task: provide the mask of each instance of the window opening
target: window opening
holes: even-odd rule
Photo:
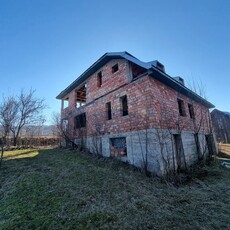
[[[101,87],[102,83],[102,72],[99,72],[97,75],[97,86],[100,87]]]
[[[188,104],[188,106],[190,118],[194,119],[195,117],[194,108],[192,104]]]
[[[180,134],[173,134],[174,144],[175,148],[176,158],[178,170],[180,170],[182,166],[182,160],[183,150],[183,146],[181,136]]]
[[[68,107],[69,105],[69,98],[65,98],[63,101],[63,107],[64,109]]]
[[[112,73],[114,73],[118,71],[119,70],[118,65],[119,64],[115,64],[112,68]]]
[[[83,86],[75,90],[75,99],[76,107],[78,108],[84,105],[85,105],[86,101],[86,94],[87,84],[86,82]]]
[[[75,128],[79,128],[86,127],[86,113],[82,113],[82,114],[76,116],[75,119]]]
[[[196,147],[196,151],[199,158],[201,157],[201,151],[199,137],[199,135],[200,134],[196,133],[195,132],[194,137]]]
[[[127,152],[126,139],[125,137],[121,137],[117,138],[112,138],[110,139],[111,147],[111,155],[114,156],[121,156],[119,157],[127,156]]]
[[[107,102],[109,103],[106,103],[106,108],[107,116],[107,120],[111,120],[112,118],[112,113],[111,106],[111,102]]]
[[[146,69],[143,68],[135,64],[132,63],[130,64],[133,78],[134,79],[140,76],[145,73],[146,73]]]
[[[122,97],[121,98],[122,113],[122,116],[124,116],[128,115],[128,106],[127,95],[126,95]]]
[[[213,145],[213,136],[210,134],[206,135],[205,134],[206,143],[208,150],[209,157],[210,157],[214,154]]]
[[[65,131],[68,129],[68,120],[67,119],[63,119],[62,122],[62,130]]]
[[[178,107],[180,116],[186,116],[184,104],[183,100],[179,99],[177,99],[178,103]]]

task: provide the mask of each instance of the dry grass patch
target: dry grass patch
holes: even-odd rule
[[[218,144],[219,152],[223,153],[230,157],[230,144]]]
[[[218,144],[218,147],[219,153],[217,157],[218,160],[222,162],[224,161],[225,162],[230,162],[230,144]]]
[[[34,157],[38,155],[38,150],[30,149],[32,150],[28,149],[26,150],[22,150],[6,151],[5,150],[4,155],[3,159],[6,160],[18,159],[23,158],[29,158]]]

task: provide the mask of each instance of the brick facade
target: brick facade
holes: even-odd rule
[[[129,81],[128,70],[128,63],[124,60],[120,60],[119,65],[119,70],[117,73],[111,74],[111,69],[116,61],[112,61],[106,64],[105,69],[101,68],[98,72],[103,71],[103,82],[100,88],[97,85],[97,73],[96,73],[89,77],[88,83],[86,104],[81,108],[76,108],[75,103],[75,91],[69,92],[69,105],[68,109],[72,112],[70,114],[62,118],[68,118],[70,126],[74,126],[74,117],[79,114],[86,112],[87,122],[87,135],[94,135],[94,125],[102,125],[104,132],[104,134],[126,132],[156,127],[177,129],[177,123],[180,121],[181,129],[186,130],[194,130],[194,121],[189,117],[188,104],[193,104],[198,122],[203,118],[202,127],[208,133],[209,119],[209,109],[195,102],[158,81],[147,75],[133,81]],[[127,95],[128,103],[128,108],[129,114],[126,116],[122,116],[121,111],[121,103],[120,98],[125,95]],[[177,98],[183,99],[186,116],[179,116]],[[107,121],[106,112],[106,103],[111,101],[112,111],[112,119]]]
[[[205,135],[210,133],[210,119],[209,108],[191,97],[189,97],[156,79],[143,68],[139,67],[135,64],[135,69],[132,62],[123,58],[115,59],[110,60],[100,67],[83,82],[65,95],[69,104],[67,108],[62,108],[62,119],[67,120],[69,127],[72,127],[72,135],[76,140],[84,136],[84,138],[101,137],[104,141],[107,147],[103,154],[107,156],[113,155],[114,149],[110,141],[111,137],[126,137],[131,136],[135,139],[138,132],[148,130],[150,133],[157,129],[166,130],[171,130],[175,133],[190,132],[190,142],[194,142],[193,137],[193,133],[201,133]],[[78,108],[76,106],[76,91],[85,85],[86,96],[84,105]],[[86,126],[81,128],[75,128],[76,116],[83,113],[86,115]],[[179,114],[178,99],[180,102],[183,115]],[[130,153],[127,150],[127,155],[132,155],[134,152],[129,145]],[[108,112],[107,102],[111,107],[111,111]],[[121,109],[126,105],[125,111]],[[141,167],[141,163],[136,164]],[[84,90],[80,93],[84,94]],[[116,71],[113,71],[114,66]],[[129,163],[134,164],[134,162]]]

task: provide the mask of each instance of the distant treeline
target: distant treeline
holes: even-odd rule
[[[17,147],[28,148],[26,147],[31,147],[48,146],[54,146],[59,144],[59,138],[57,137],[19,137],[17,141]],[[3,138],[0,138],[0,143],[6,143],[5,144],[5,146],[8,147],[13,146],[13,138],[9,137],[3,142]]]

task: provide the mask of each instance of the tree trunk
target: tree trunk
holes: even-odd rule
[[[1,147],[1,151],[0,164],[0,169],[1,169],[3,157],[4,152],[3,145]]]
[[[17,137],[13,137],[13,146],[17,146]]]

